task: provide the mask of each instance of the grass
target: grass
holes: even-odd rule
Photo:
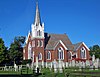
[[[12,71],[0,71],[0,74],[20,74],[20,72]]]
[[[94,70],[84,69],[80,71],[79,69],[75,69],[73,70],[72,68],[69,68],[65,69],[65,71],[66,75],[68,72],[71,77],[77,76],[75,77],[79,76],[77,77],[84,77],[82,76],[88,77],[92,77],[92,76],[96,77],[100,77],[100,69],[96,70]],[[74,71],[75,70],[77,71]]]
[[[45,68],[41,69],[41,74],[38,75],[34,74],[33,73],[33,70],[25,68],[23,68],[22,73],[23,74],[27,74],[32,75],[32,73],[34,76],[35,77],[65,77],[66,75],[70,75],[70,77],[74,77],[76,74],[76,77],[78,76],[79,77],[83,77],[81,75],[88,77],[94,76],[99,77],[100,77],[100,69],[98,70],[93,70],[83,69],[83,71],[79,71],[79,69],[71,68],[64,69],[64,72],[63,73],[59,73],[59,70],[58,73],[54,73],[53,69],[51,69],[51,72],[49,68]],[[5,76],[5,74],[10,75],[8,74],[17,75],[21,75],[21,71],[16,71],[18,72],[14,71],[1,71],[0,69],[0,75],[4,74]],[[27,71],[28,69],[28,73]],[[75,70],[77,71],[74,71]],[[96,75],[96,73],[97,73],[97,74]]]
[[[45,77],[43,76],[48,77],[65,77],[65,74],[63,73],[59,73],[59,71],[56,73],[55,74],[52,68],[50,72],[50,69],[49,68],[45,68],[41,70],[42,73],[43,74],[38,77]]]

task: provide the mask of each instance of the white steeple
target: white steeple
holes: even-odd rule
[[[35,21],[34,23],[37,27],[40,23],[41,25],[40,13],[39,14],[38,2],[36,2],[36,10]]]
[[[44,38],[44,23],[41,23],[40,12],[39,11],[38,2],[36,2],[36,11],[34,23],[32,25],[32,37],[37,38]]]

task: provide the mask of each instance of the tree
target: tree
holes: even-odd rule
[[[1,65],[7,62],[5,61],[8,60],[7,55],[8,51],[7,53],[7,47],[5,47],[4,42],[2,38],[0,38],[0,63]]]
[[[23,59],[23,47],[22,47],[25,41],[25,37],[23,36],[18,36],[14,38],[14,42],[12,43],[11,44],[9,49],[9,53],[11,61],[15,62],[14,61],[17,63],[15,64],[20,64]]]
[[[92,56],[94,54],[96,58],[100,58],[100,46],[98,45],[92,45],[94,46],[90,47],[90,55]]]

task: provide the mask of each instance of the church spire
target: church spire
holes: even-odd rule
[[[39,38],[44,38],[44,23],[41,23],[41,21],[39,9],[37,0],[36,1],[36,10],[34,22],[31,27],[32,27],[32,37]]]
[[[40,12],[39,11],[38,2],[36,0],[36,11],[35,18],[35,22],[34,22],[37,27],[39,24],[41,25]]]

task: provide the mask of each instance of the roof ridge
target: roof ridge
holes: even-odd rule
[[[53,33],[47,33],[50,35],[65,35],[67,34],[63,34]]]
[[[74,44],[73,45],[84,43],[83,42],[79,42]]]

